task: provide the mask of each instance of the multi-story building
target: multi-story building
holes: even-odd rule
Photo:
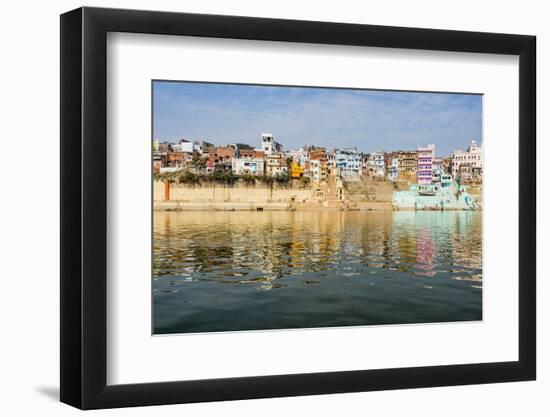
[[[426,147],[419,147],[417,150],[417,181],[419,185],[426,185],[432,183],[433,169],[433,160],[435,149],[435,145],[430,144]]]
[[[436,157],[434,156],[432,163],[432,182],[440,183],[441,181],[441,175],[445,174],[443,159],[442,157]]]
[[[474,182],[482,182],[482,168],[471,163],[461,163],[457,174],[457,178],[461,183]]]
[[[197,140],[193,141],[193,151],[198,153],[201,154],[203,153],[204,142],[202,141]]]
[[[471,179],[472,175],[472,164],[468,162],[460,163],[456,176],[460,181],[467,181]]]
[[[469,166],[477,168],[478,176],[480,180],[481,178],[483,167],[483,155],[482,146],[477,145],[476,141],[472,140],[466,151],[457,150],[452,153],[451,173],[455,180],[466,179],[468,170],[464,169],[464,177],[462,177],[460,167],[464,164],[469,164]]]
[[[317,160],[311,160],[310,163],[310,176],[311,180],[315,183],[320,183],[321,181],[321,169],[322,171],[321,165],[321,161]]]
[[[172,144],[171,147],[174,152],[181,152],[192,153],[194,149],[193,142],[183,139],[181,139],[178,143]]]
[[[482,182],[482,180],[483,168],[478,166],[473,166],[472,169],[472,175],[470,179],[471,181],[478,182]]]
[[[202,140],[197,140],[193,141],[193,151],[198,153],[201,154],[206,153],[207,149],[213,147],[214,147],[214,145],[206,141]]]
[[[334,174],[335,166],[336,162],[335,155],[336,155],[334,150],[332,151],[327,153],[327,176],[333,176]]]
[[[274,176],[286,174],[288,173],[288,169],[284,155],[278,153],[276,154],[266,154],[265,161],[266,159],[265,170],[267,176]]]
[[[265,172],[265,162],[264,158],[245,158],[241,157],[239,158],[233,158],[231,163],[232,165],[232,172],[237,175],[242,175],[246,174],[263,176]]]
[[[307,160],[304,166],[304,175],[310,178],[312,178],[313,174],[313,166],[312,161],[308,160]]]
[[[302,147],[302,148],[295,150],[291,150],[286,152],[287,157],[288,157],[300,164],[302,166],[304,166],[306,161],[308,160],[308,151],[307,147]]]
[[[221,171],[225,172],[232,171],[232,161],[235,156],[235,149],[229,146],[224,147],[220,146],[216,147],[208,147],[205,152],[203,149],[203,154],[207,154],[208,159],[206,165],[206,171],[208,172]]]
[[[417,170],[417,151],[401,151],[399,157],[399,168],[398,166],[399,173],[407,173],[407,172],[416,174]]]
[[[397,180],[412,183],[416,182],[417,178],[417,151],[398,151],[396,152],[398,159],[398,175]]]
[[[312,147],[309,149],[310,171],[311,169],[310,176],[313,181],[319,183],[326,180],[327,176],[327,157],[326,148],[316,147]]]
[[[262,133],[261,138],[261,150],[267,155],[278,153],[282,151],[282,145],[276,141],[271,133]]]
[[[349,179],[353,179],[358,177],[360,173],[361,169],[361,156],[356,148],[350,148],[346,149],[336,150],[335,157],[335,167],[339,172],[342,177]]]
[[[230,162],[230,160],[236,156],[234,149],[228,146],[227,147],[219,146],[212,146],[203,150],[203,154],[205,157],[218,160],[222,162]]]
[[[291,162],[290,169],[290,177],[294,179],[300,178],[304,176],[304,166],[298,162],[294,160]]]
[[[326,160],[327,158],[326,148],[318,147],[310,147],[308,155],[310,160]]]
[[[393,182],[397,181],[398,177],[399,158],[398,158],[397,154],[392,154],[388,156],[387,156],[385,160],[385,163],[388,181],[389,180]]]
[[[452,172],[452,156],[447,156],[442,158],[442,167],[445,174],[453,173]]]
[[[362,152],[360,153],[361,157],[361,173],[367,175],[368,173],[368,162],[369,154],[367,153],[362,153]]]
[[[170,152],[172,151],[172,143],[171,143],[167,141],[160,141],[156,139],[153,144],[153,148],[154,152],[158,152],[160,154]]]
[[[192,154],[184,152],[168,152],[166,154],[165,167],[176,168],[181,169],[185,167],[192,157]]]
[[[242,149],[238,150],[238,156],[239,158],[248,159],[264,159],[265,155],[263,151],[261,151],[253,149]]]
[[[385,157],[384,152],[373,152],[368,154],[367,161],[367,170],[369,175],[377,177],[385,177]]]

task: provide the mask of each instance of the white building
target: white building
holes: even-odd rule
[[[397,181],[398,177],[399,160],[400,159],[396,157],[392,157],[391,160],[390,164],[388,166],[387,173],[387,179],[393,182]]]
[[[441,182],[441,176],[446,173],[445,172],[443,164],[443,158],[439,157],[434,157],[432,163],[432,181],[435,182]]]
[[[269,155],[277,153],[282,151],[282,145],[275,141],[274,136],[270,133],[262,133],[261,142],[261,150],[267,155]]]
[[[193,143],[193,150],[201,154],[203,153],[203,141],[195,140]]]
[[[385,176],[385,154],[382,152],[373,152],[368,155],[367,160],[367,169],[369,174],[382,177]]]
[[[263,158],[232,158],[232,170],[234,174],[239,175],[247,174],[256,175],[263,175],[265,171],[265,164]]]
[[[473,168],[477,168],[482,172],[483,164],[483,151],[481,145],[477,145],[476,141],[472,140],[466,151],[457,150],[452,153],[451,171],[452,177],[456,180],[459,175],[460,171],[460,166],[464,164],[469,166]]]
[[[336,150],[335,155],[335,167],[339,172],[342,177],[350,179],[358,177],[360,173],[361,169],[361,156],[356,148],[347,148],[349,149]]]
[[[286,156],[291,158],[294,161],[298,163],[303,166],[306,162],[308,159],[308,153],[307,149],[301,148],[299,149],[286,151]]]
[[[322,178],[322,168],[321,161],[317,160],[311,160],[310,163],[310,177],[312,181],[319,184]]]
[[[327,152],[327,174],[330,175],[334,175],[334,171],[336,164],[336,154],[334,150]]]
[[[181,139],[178,143],[172,145],[172,148],[174,152],[183,152],[192,153],[194,148],[194,143],[186,140],[185,139]]]

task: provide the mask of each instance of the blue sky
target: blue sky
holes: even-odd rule
[[[471,140],[481,142],[482,126],[482,96],[478,95],[313,88],[183,82],[155,81],[153,87],[153,135],[155,139],[174,141],[183,138],[190,140],[203,139],[218,145],[240,142],[260,147],[260,133],[269,132],[288,150],[298,148],[304,145],[314,145],[332,148],[356,147],[363,152],[415,149],[420,145],[435,144],[437,155],[447,155],[456,149],[465,149]]]

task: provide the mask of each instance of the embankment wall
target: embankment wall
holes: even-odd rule
[[[170,202],[191,203],[199,204],[222,203],[242,203],[246,205],[248,203],[258,204],[263,203],[290,203],[291,201],[302,202],[312,198],[314,194],[314,190],[310,189],[298,189],[279,187],[275,185],[273,187],[257,186],[248,186],[239,184],[231,186],[217,185],[210,184],[193,186],[187,185],[179,185],[172,184],[170,187]],[[159,202],[163,202],[165,198],[165,185],[161,182],[154,182],[154,197],[155,205]]]

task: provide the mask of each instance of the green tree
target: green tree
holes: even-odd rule
[[[182,183],[187,184],[191,184],[196,185],[194,184],[199,184],[201,179],[199,175],[194,173],[190,171],[186,171],[181,175],[179,177],[179,182]]]
[[[247,185],[255,185],[256,181],[256,177],[248,173],[244,173],[246,174],[241,175],[240,180],[246,184]]]
[[[277,173],[274,177],[275,182],[276,182],[280,185],[286,184],[288,183],[290,178],[289,177],[288,173],[284,172],[282,173]]]

